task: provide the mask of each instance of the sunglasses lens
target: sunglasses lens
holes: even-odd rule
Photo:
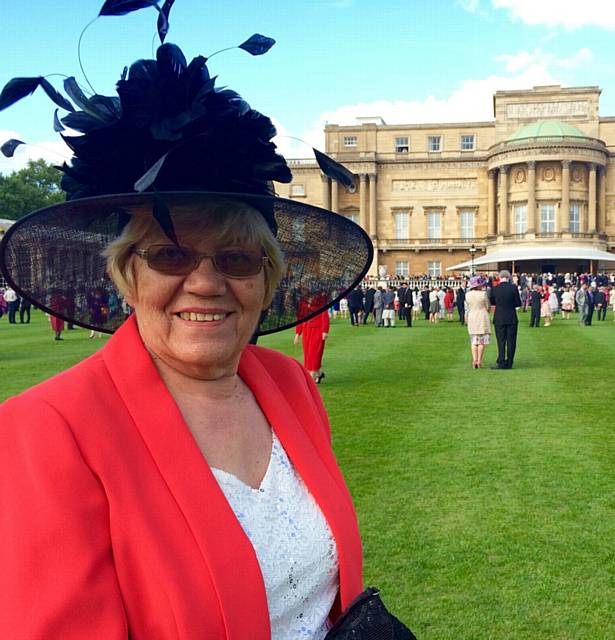
[[[232,251],[225,251],[216,253],[214,257],[215,263],[220,272],[231,277],[246,277],[255,275],[261,272],[263,264],[263,257],[261,253],[257,252],[241,250],[234,250]]]
[[[148,248],[148,264],[150,268],[167,274],[176,275],[189,273],[194,267],[195,263],[192,251],[184,247],[172,245],[155,245]]]

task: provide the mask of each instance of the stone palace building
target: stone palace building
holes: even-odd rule
[[[360,118],[354,126],[327,125],[325,129],[325,151],[356,175],[355,187],[348,190],[323,176],[314,160],[289,160],[294,178],[290,185],[275,184],[278,195],[328,208],[357,222],[372,238],[376,251],[370,274],[406,275],[423,273],[435,276],[473,268],[483,271],[506,267],[519,271],[603,271],[615,269],[615,183],[615,169],[612,159],[615,148],[615,117],[599,116],[600,87],[579,87],[541,86],[528,90],[498,91],[493,98],[494,120],[488,122],[388,125],[379,117]]]

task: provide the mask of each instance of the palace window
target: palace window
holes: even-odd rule
[[[461,211],[459,216],[460,224],[460,237],[463,239],[473,239],[475,236],[474,226],[475,220],[475,216],[474,211]]]
[[[475,150],[475,138],[474,134],[465,134],[460,136],[460,147],[461,151],[471,151]]]
[[[409,153],[409,137],[395,137],[395,153]]]
[[[350,212],[346,214],[346,217],[353,222],[357,224],[359,224],[359,212]]]
[[[514,233],[517,234],[523,234],[527,232],[527,205],[523,204],[514,205],[513,210],[515,230]]]
[[[344,143],[344,147],[356,147],[357,145],[357,136],[344,136],[343,141]]]
[[[427,213],[427,235],[428,239],[432,240],[436,240],[441,238],[441,212],[432,212]]]
[[[407,277],[409,274],[409,265],[408,261],[396,261],[395,265],[396,275],[403,277]]]
[[[551,233],[555,232],[555,206],[552,204],[540,204],[540,233]]]
[[[440,152],[441,150],[442,136],[428,136],[428,152]]]
[[[292,184],[291,187],[290,193],[291,197],[299,197],[304,196],[306,195],[305,186],[304,184],[296,183],[297,184]]]
[[[569,226],[570,232],[575,233],[580,233],[581,227],[581,204],[578,202],[571,202],[569,209]]]
[[[427,265],[428,273],[429,277],[439,277],[441,274],[441,261],[428,261]]]
[[[400,240],[407,240],[409,237],[409,216],[408,212],[394,212],[395,234],[395,239]]]

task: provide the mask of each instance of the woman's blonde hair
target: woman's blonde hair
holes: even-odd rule
[[[216,245],[232,245],[236,244],[261,247],[268,259],[265,263],[265,289],[264,308],[269,307],[276,288],[284,272],[284,261],[281,249],[262,215],[257,210],[240,200],[213,199],[198,209],[184,205],[173,208],[171,216],[181,241],[186,242],[195,242],[204,238]],[[149,211],[141,210],[132,211],[130,220],[119,237],[110,243],[102,253],[107,259],[107,273],[123,296],[130,296],[136,293],[137,284],[135,280],[133,266],[134,255],[133,248],[148,237],[162,234],[160,226]]]

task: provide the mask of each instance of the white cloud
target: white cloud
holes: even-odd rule
[[[480,0],[457,0],[457,4],[465,10],[470,13],[477,13],[479,9],[480,5]]]
[[[587,26],[592,26],[615,31],[615,2],[611,0],[584,0],[582,4],[568,0],[491,0],[492,8],[508,10],[513,20],[519,20],[531,26],[540,25],[551,27],[562,27],[568,30],[572,30]]]
[[[44,141],[37,143],[20,145],[16,150],[12,158],[7,158],[0,154],[0,174],[6,175],[19,170],[25,167],[29,160],[44,159],[50,164],[59,165],[70,159],[72,153],[62,140],[54,140],[52,141]],[[24,140],[23,136],[14,131],[0,130],[0,145],[12,138]]]
[[[575,69],[592,60],[593,56],[592,52],[586,48],[582,48],[568,58],[559,58],[553,54],[544,52],[540,49],[535,49],[531,52],[523,51],[516,54],[501,54],[494,59],[504,63],[506,71],[510,73],[517,73],[525,69],[533,67],[541,67],[545,69],[552,67],[563,69]]]

